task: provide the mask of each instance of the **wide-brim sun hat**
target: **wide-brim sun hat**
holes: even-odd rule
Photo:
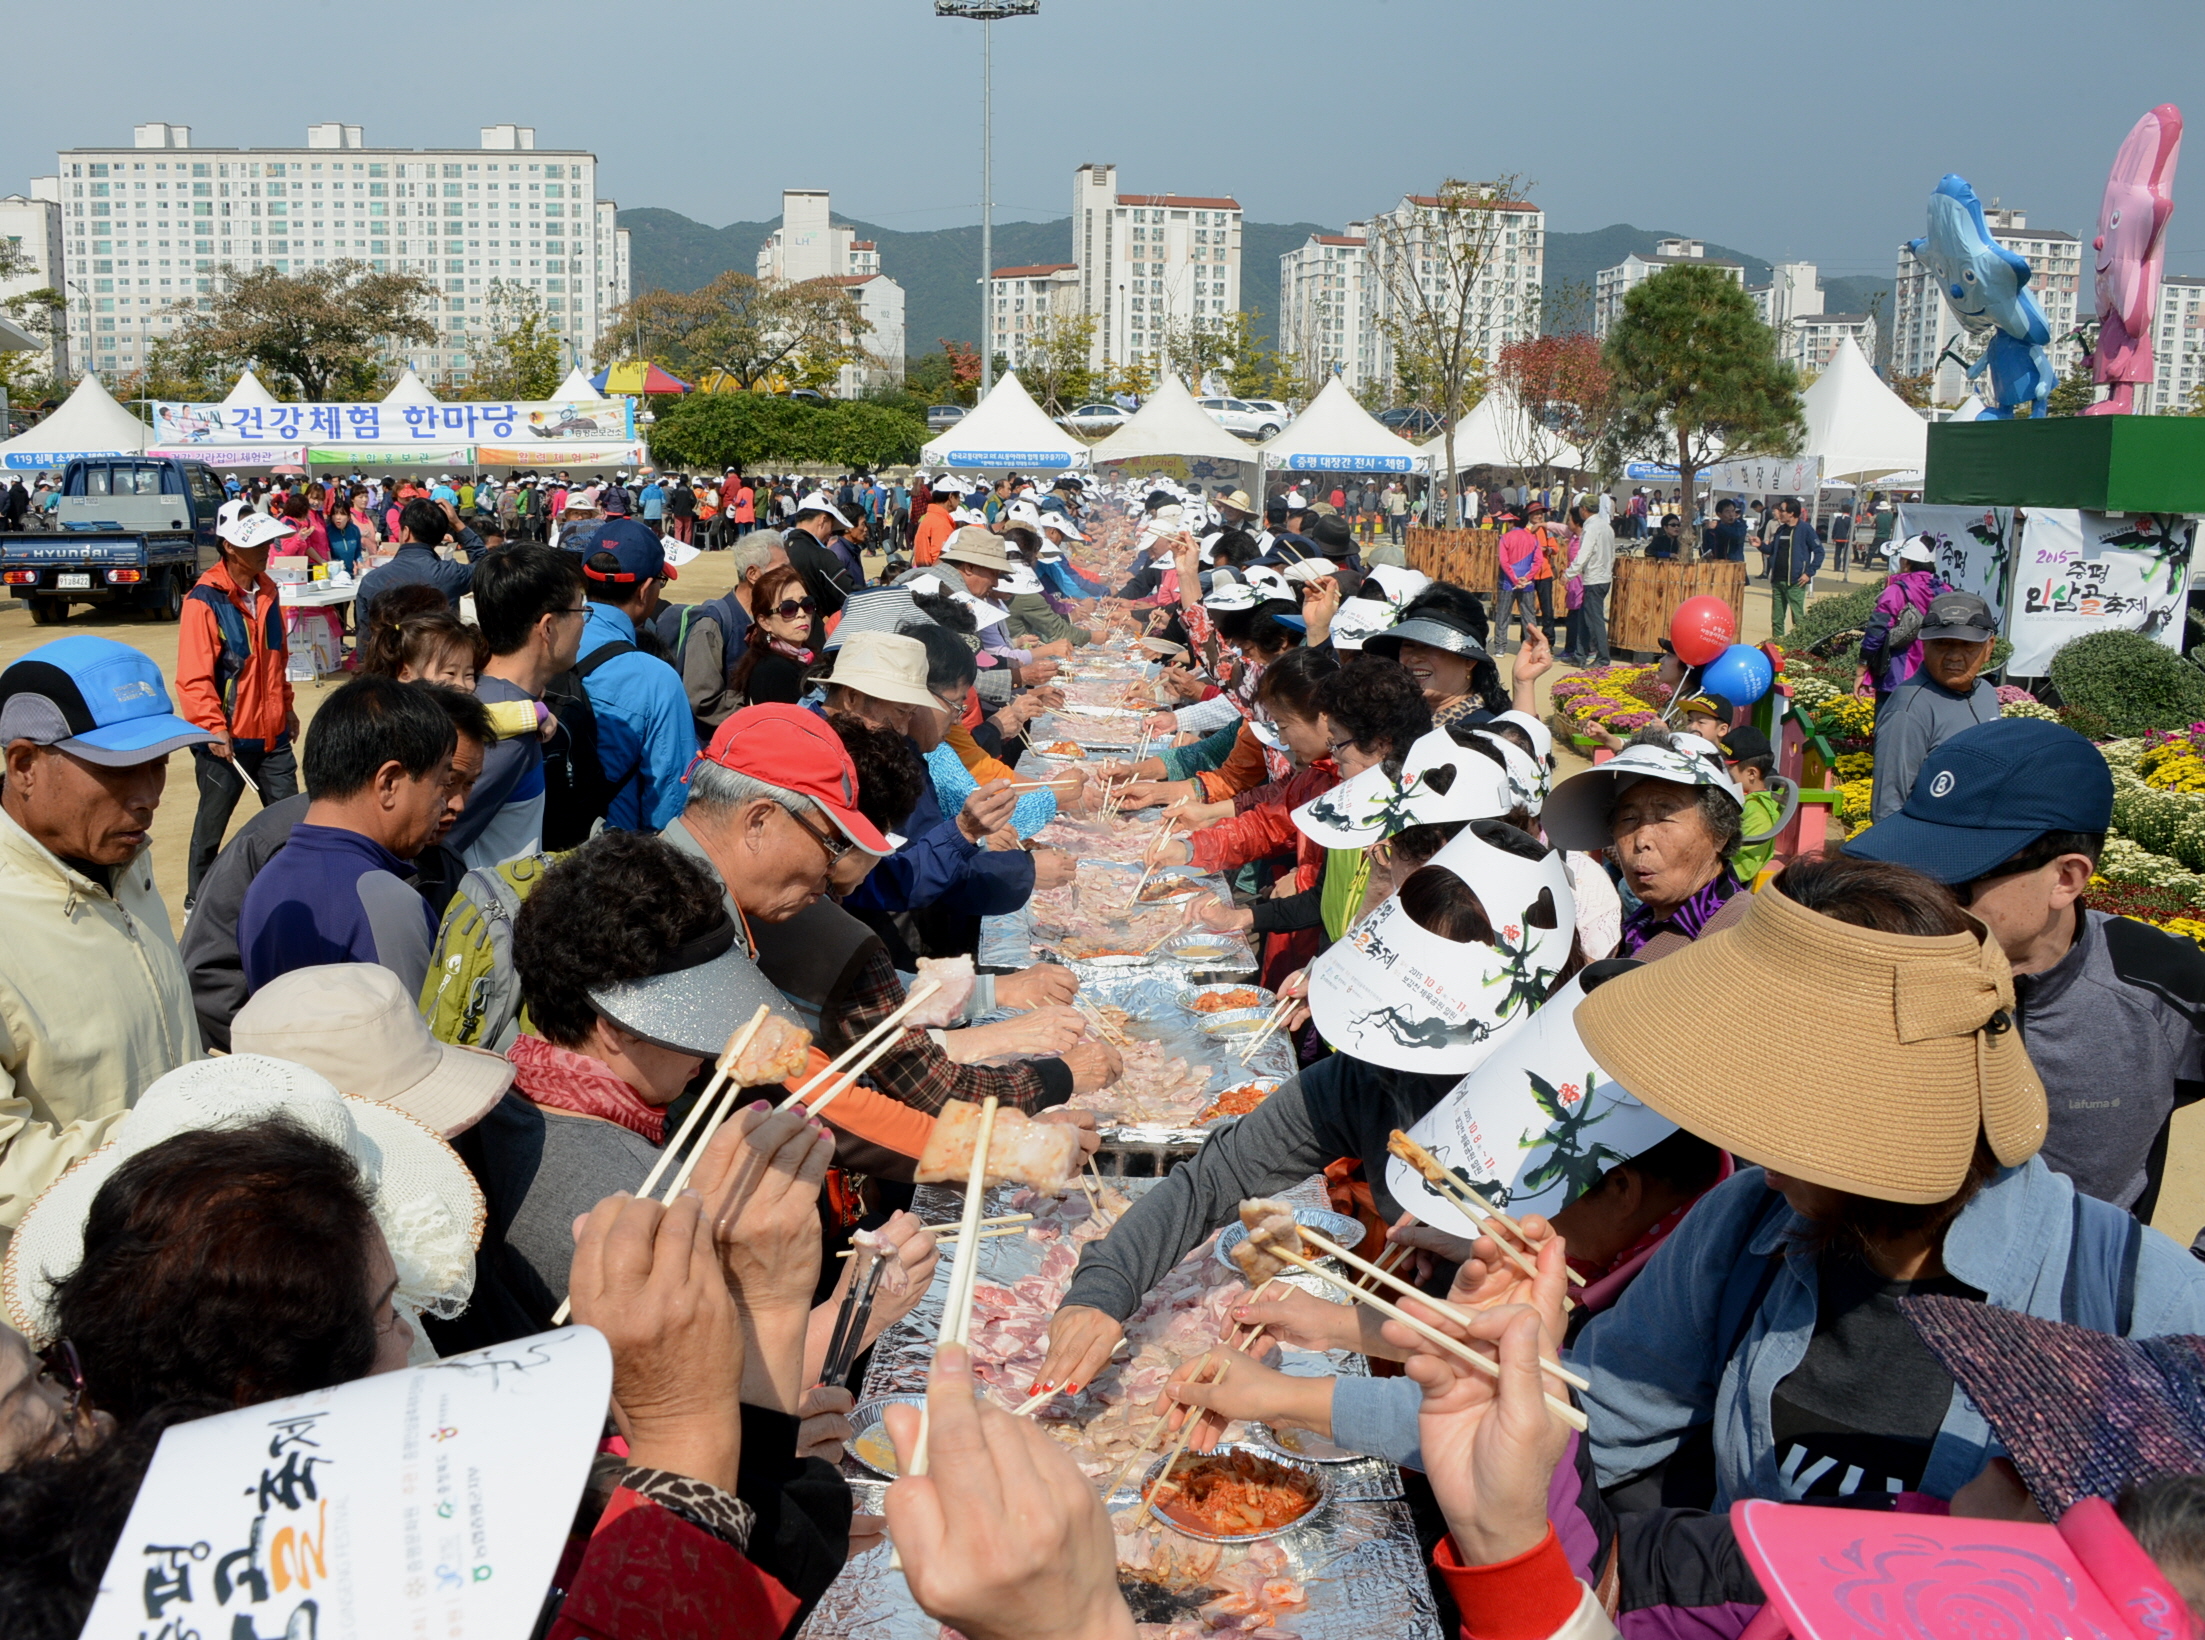
[[[1445,730],[1432,730],[1412,744],[1402,759],[1398,781],[1382,763],[1372,765],[1293,810],[1290,817],[1297,829],[1324,848],[1362,849],[1414,826],[1504,817],[1517,803],[1505,770],[1492,760],[1455,742]]]
[[[630,1032],[674,1052],[717,1058],[735,1033],[763,1006],[789,1024],[798,1024],[784,998],[736,942],[734,920],[725,917],[709,931],[666,954],[658,973],[590,990],[590,1003],[600,1014]]]
[[[914,582],[900,582],[892,586],[875,588],[849,598],[833,631],[828,634],[823,647],[828,653],[837,650],[858,634],[867,631],[897,633],[905,626],[927,623],[930,619],[917,605],[912,594]]]
[[[1335,650],[1362,651],[1370,637],[1389,628],[1397,613],[1391,606],[1377,600],[1357,597],[1342,600],[1332,616],[1328,636]]]
[[[513,1081],[515,1067],[500,1053],[437,1041],[396,974],[377,963],[316,965],[286,972],[253,994],[231,1023],[232,1053],[267,1056],[306,1065],[347,1094],[395,1106],[449,1138],[473,1126],[499,1102]]]
[[[2041,1148],[2048,1120],[2045,1093],[2014,1025],[2013,977],[1998,942],[1973,931],[1940,936],[1896,935],[1848,924],[1809,910],[1784,895],[1779,882],[1757,893],[1741,919],[1597,989],[1577,1011],[1577,1029],[1601,1066],[1651,1108],[1744,1161],[1832,1189],[1907,1205],[1943,1202],[1961,1186],[1982,1131],[2001,1165],[2017,1165]],[[1817,1031],[1843,1053],[1788,1055],[1774,1073],[1766,1055],[1739,1048],[1711,1050],[1704,1033],[1678,1028],[1712,997],[1751,994],[1777,978],[1799,994],[1814,996]]]
[[[873,699],[900,705],[940,707],[941,702],[927,687],[928,670],[925,644],[918,639],[900,633],[873,631],[853,634],[840,647],[832,670],[824,680],[829,686],[840,685]]]
[[[80,1159],[34,1201],[15,1231],[0,1269],[0,1296],[16,1329],[41,1343],[53,1338],[52,1287],[82,1264],[84,1230],[95,1196],[124,1162],[182,1133],[242,1127],[283,1116],[344,1150],[360,1168],[398,1275],[398,1298],[410,1311],[448,1318],[460,1314],[472,1293],[476,1252],[486,1216],[481,1190],[455,1151],[428,1126],[392,1105],[349,1096],[306,1066],[260,1055],[234,1054],[191,1061],[151,1083],[103,1147]]]
[[[1474,662],[1490,661],[1490,655],[1473,633],[1432,611],[1426,611],[1366,638],[1363,643],[1363,653],[1398,662],[1404,644],[1410,642],[1462,656]]]
[[[1696,735],[1676,734],[1672,745],[1630,744],[1608,762],[1576,774],[1558,784],[1546,799],[1542,830],[1560,848],[1589,851],[1610,848],[1614,843],[1609,818],[1624,792],[1643,779],[1657,779],[1683,785],[1712,787],[1727,794],[1742,810],[1744,797],[1719,748]]]
[[[969,525],[955,532],[944,546],[941,557],[944,562],[1007,572],[1010,567],[1002,539],[985,528]]]

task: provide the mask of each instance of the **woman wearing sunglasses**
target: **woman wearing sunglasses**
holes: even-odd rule
[[[785,563],[763,571],[751,589],[750,607],[753,620],[730,674],[729,687],[747,706],[768,703],[796,704],[801,693],[804,672],[815,656],[806,645],[818,609],[799,572]]]

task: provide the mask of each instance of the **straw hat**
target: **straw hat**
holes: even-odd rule
[[[486,1215],[481,1191],[456,1153],[431,1128],[394,1106],[343,1094],[324,1077],[301,1065],[260,1055],[234,1054],[189,1062],[151,1083],[104,1147],[82,1158],[35,1200],[15,1232],[0,1272],[0,1296],[15,1327],[40,1340],[52,1335],[51,1286],[83,1262],[83,1232],[95,1196],[125,1161],[185,1132],[241,1127],[282,1115],[331,1142],[354,1159],[369,1187],[376,1218],[399,1275],[398,1296],[411,1310],[448,1317],[460,1314],[472,1292],[475,1253]]]
[[[984,528],[969,525],[955,532],[946,544],[941,555],[943,561],[1008,572],[1009,564],[1002,539]]]
[[[2015,997],[2010,968],[1997,942],[1972,932],[1930,937],[1895,935],[1847,924],[1805,909],[1772,885],[1756,895],[1739,921],[1599,988],[1578,1009],[1576,1026],[1598,1063],[1653,1109],[1741,1158],[1825,1187],[1897,1203],[1942,1203],[1958,1189],[1971,1160],[1980,1126],[2000,1164],[2018,1165],[2041,1147],[2047,1123],[2046,1095],[2013,1024]],[[1765,1057],[1711,1050],[1702,1034],[1680,1027],[1709,996],[1740,995],[1776,978],[1816,1000],[1817,1029],[1834,1053],[1792,1052],[1773,1067]]]
[[[443,1043],[435,1038],[396,974],[377,963],[318,965],[288,972],[261,988],[238,1013],[232,1025],[232,1053],[286,1059],[319,1073],[347,1094],[392,1105],[449,1138],[473,1126],[498,1103],[512,1083],[515,1068],[504,1056],[480,1049]]]
[[[841,647],[827,682],[887,703],[939,707],[941,701],[927,688],[928,670],[926,646],[918,639],[893,633],[863,632],[852,635]]]

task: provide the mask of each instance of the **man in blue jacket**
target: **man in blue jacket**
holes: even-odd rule
[[[608,829],[659,831],[681,812],[685,798],[682,780],[697,749],[694,722],[679,673],[669,663],[637,647],[638,626],[650,614],[662,585],[678,578],[657,536],[632,520],[615,516],[593,538],[583,564],[587,609],[576,663],[596,718],[599,759],[614,790],[605,819]],[[616,536],[609,533],[615,523],[628,527]]]
[[[1777,526],[1767,548],[1772,594],[1772,636],[1783,638],[1788,611],[1795,626],[1803,620],[1813,577],[1823,563],[1824,551],[1813,525],[1803,518],[1801,502],[1788,496],[1776,504]]]

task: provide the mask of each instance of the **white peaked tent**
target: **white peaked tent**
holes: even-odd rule
[[[1884,383],[1850,337],[1841,338],[1825,369],[1801,396],[1807,431],[1801,458],[1819,464],[1822,481],[1866,482],[1893,473],[1919,471],[1926,466],[1927,422]]]
[[[577,365],[571,369],[552,394],[551,400],[558,403],[585,402],[597,403],[610,402],[593,384],[587,374]]]
[[[1978,394],[1972,393],[1956,408],[1948,419],[1953,422],[1969,422],[1982,418],[1987,410],[1987,406]]]
[[[956,424],[922,446],[921,461],[930,467],[1056,471],[1089,466],[1089,451],[1051,421],[1025,389],[1015,372],[1005,374],[982,401]]]
[[[67,400],[40,423],[14,438],[0,443],[0,466],[16,471],[58,469],[72,459],[140,453],[147,448],[149,429],[105,391],[94,374],[87,373]]]
[[[1513,468],[1522,465],[1535,469],[1544,466],[1576,471],[1585,462],[1581,451],[1558,434],[1532,428],[1527,412],[1507,389],[1495,388],[1488,391],[1455,429],[1455,467],[1457,472],[1480,466]],[[1444,472],[1447,460],[1445,434],[1438,434],[1420,447],[1433,473]]]
[[[381,402],[385,404],[398,406],[419,405],[433,405],[441,402],[409,366],[399,380]]]
[[[1163,457],[1203,458],[1253,464],[1258,458],[1254,447],[1234,436],[1198,405],[1186,386],[1175,376],[1165,375],[1130,421],[1088,451],[1091,462],[1145,461]]]
[[[1360,405],[1336,375],[1284,430],[1259,447],[1267,467],[1293,473],[1416,472],[1427,470],[1424,453],[1381,423]]]
[[[274,408],[280,403],[249,367],[241,376],[222,402],[225,408]]]

